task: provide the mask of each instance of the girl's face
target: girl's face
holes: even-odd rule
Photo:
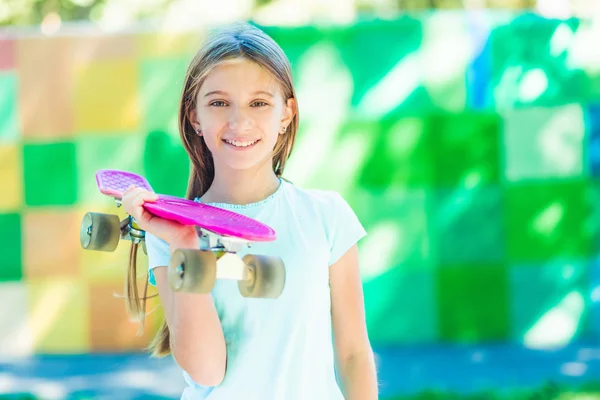
[[[294,100],[290,99],[286,102],[282,97],[280,86],[270,73],[256,63],[243,59],[227,60],[218,65],[208,74],[197,95],[195,112],[190,117],[195,128],[200,130],[205,142],[213,157],[215,168],[226,167],[236,170],[244,170],[263,165],[267,162],[271,168],[274,148],[279,135],[283,134],[283,128],[288,126],[293,118]]]

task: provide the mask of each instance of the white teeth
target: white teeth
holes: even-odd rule
[[[246,147],[255,144],[258,140],[253,141],[249,142],[243,141],[245,142],[237,141],[225,140],[227,143],[233,145],[237,147]]]

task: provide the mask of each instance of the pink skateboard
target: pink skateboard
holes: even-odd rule
[[[152,214],[158,217],[176,221],[184,225],[191,225],[196,227],[201,238],[201,249],[177,249],[172,253],[168,271],[169,282],[173,290],[186,292],[207,293],[211,291],[216,279],[228,279],[237,280],[241,296],[249,297],[277,298],[281,293],[285,283],[285,268],[280,258],[246,254],[242,259],[236,254],[249,246],[254,242],[267,242],[276,240],[276,232],[267,225],[237,213],[186,199],[159,194],[157,201],[144,203],[143,207]],[[130,215],[121,221],[116,215],[88,213],[84,216],[80,233],[81,246],[86,250],[115,251],[120,239],[131,240],[134,245],[142,244],[146,253],[145,232],[141,230]],[[130,172],[115,170],[99,170],[96,174],[96,181],[100,192],[113,198],[120,207],[123,193],[132,185],[154,192],[152,187],[144,177]]]

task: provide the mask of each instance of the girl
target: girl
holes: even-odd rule
[[[182,369],[187,384],[182,399],[306,400],[377,399],[377,386],[374,359],[366,331],[362,289],[359,273],[357,243],[366,233],[349,205],[336,192],[302,189],[281,178],[287,160],[291,153],[298,127],[298,112],[290,65],[281,48],[258,28],[244,24],[214,32],[191,62],[185,78],[179,112],[179,133],[192,163],[187,195],[189,199],[238,212],[271,226],[277,233],[277,241],[253,244],[252,253],[280,257],[286,267],[286,285],[278,299],[251,299],[240,296],[236,281],[218,280],[210,295],[173,292],[168,284],[167,271],[171,253],[178,248],[200,248],[200,241],[195,228],[154,217],[143,209],[144,202],[154,202],[158,196],[140,188],[129,188],[123,198],[124,210],[136,219],[141,229],[145,230],[150,283],[157,286],[166,321],[150,347],[157,356],[171,354]],[[132,251],[128,283],[132,309],[144,312],[135,285],[135,255]]]

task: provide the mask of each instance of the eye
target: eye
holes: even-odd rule
[[[256,101],[252,103],[252,106],[255,107],[263,107],[269,105],[266,102],[262,101]]]
[[[209,102],[209,106],[222,107],[226,105],[227,104],[223,101],[217,100],[218,101],[214,101],[210,103]]]

